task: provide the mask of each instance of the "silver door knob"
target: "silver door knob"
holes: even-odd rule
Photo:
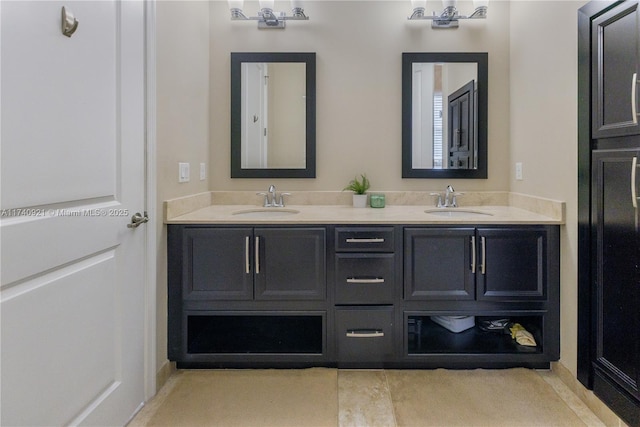
[[[138,212],[132,216],[131,221],[132,222],[127,225],[128,228],[136,228],[140,225],[149,221],[149,216],[148,218],[147,212],[144,212],[144,215],[142,215]]]

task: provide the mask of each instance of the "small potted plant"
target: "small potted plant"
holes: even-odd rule
[[[365,174],[361,174],[359,180],[357,176],[352,180],[351,180],[348,186],[342,190],[349,190],[353,192],[353,207],[364,208],[367,206],[367,196],[366,192],[370,187],[370,182]]]

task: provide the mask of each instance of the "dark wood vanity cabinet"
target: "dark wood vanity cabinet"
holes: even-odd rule
[[[545,227],[503,227],[497,228],[449,227],[433,228],[406,228],[404,256],[405,273],[404,282],[404,299],[411,300],[533,300],[546,298],[548,235],[552,231]]]
[[[169,357],[185,366],[196,366],[200,363],[216,362],[221,364],[277,362],[321,363],[326,358],[327,350],[326,332],[327,324],[326,299],[326,229],[322,227],[256,227],[180,225],[172,225],[168,227],[169,291]]]
[[[325,230],[320,228],[205,228],[185,228],[183,239],[185,263],[183,298],[187,300],[268,300],[272,299],[287,300],[293,299],[324,300],[326,291]]]
[[[592,87],[591,94],[592,138],[596,139],[636,135],[640,135],[640,124],[638,120],[638,101],[638,79],[640,79],[640,17],[639,2],[635,0],[627,0],[595,15],[591,23],[591,53]]]
[[[399,252],[397,236],[401,235],[401,228],[392,226],[336,226],[335,231],[334,298],[336,359],[338,367],[383,367],[387,364],[397,361],[398,346],[396,340],[398,329],[396,319],[400,277]]]
[[[637,191],[640,174],[638,163],[640,156],[640,143],[636,149],[606,149],[593,151],[592,187],[594,199],[592,205],[593,231],[592,240],[595,287],[598,303],[596,309],[594,371],[594,392],[618,411],[630,425],[640,425],[640,238]]]
[[[638,191],[640,147],[639,97],[640,59],[640,2],[636,0],[589,2],[578,10],[578,184],[578,345],[577,376],[580,381],[630,425],[640,427],[640,237],[638,205]]]
[[[519,363],[523,366],[544,367],[551,361],[559,359],[559,230],[557,226],[491,226],[485,227],[448,226],[444,227],[407,227],[404,231],[404,295],[405,355],[415,364],[429,364],[446,361],[491,367],[493,363]],[[537,343],[536,348],[517,345],[508,334],[483,332],[478,327],[479,321],[505,318],[514,323],[520,323],[533,335]],[[432,321],[432,316],[475,316],[470,328],[460,332],[453,332]],[[455,354],[455,359],[446,359]]]
[[[181,367],[204,367],[307,366],[431,368],[440,367],[546,367],[559,357],[559,226],[470,226],[342,225],[298,226],[168,225],[169,294],[168,301],[169,358]],[[467,315],[492,318],[508,317],[523,324],[535,337],[539,345],[533,349],[519,348],[508,335],[485,335],[476,327],[457,335],[430,321],[434,315]]]

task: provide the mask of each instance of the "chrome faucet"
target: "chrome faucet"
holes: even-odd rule
[[[436,207],[440,208],[453,207],[457,207],[457,203],[456,196],[463,193],[456,193],[454,189],[451,185],[448,185],[445,190],[444,197],[444,204],[443,201],[443,193],[434,192],[429,194],[433,196],[437,196],[437,200]]]
[[[284,200],[284,196],[290,195],[290,193],[283,192],[278,196],[276,189],[274,185],[270,185],[267,192],[259,192],[255,194],[259,195],[264,196],[264,200],[263,205],[265,207],[284,207],[285,205]]]
[[[276,202],[276,190],[274,185],[270,185],[268,191],[271,197],[270,198],[270,202],[271,206],[275,206]]]
[[[453,195],[455,191],[451,185],[448,185],[445,190],[445,200],[444,207],[456,207],[455,195]],[[450,202],[450,196],[452,196],[452,200]]]

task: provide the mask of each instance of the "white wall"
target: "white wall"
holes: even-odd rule
[[[317,52],[317,178],[312,180],[278,180],[276,184],[280,190],[341,190],[357,173],[366,173],[372,184],[372,190],[443,190],[447,183],[440,180],[401,179],[401,61],[403,52],[489,52],[489,180],[456,180],[454,188],[464,190],[507,190],[509,183],[509,107],[509,4],[499,1],[492,3],[489,20],[464,22],[458,30],[432,30],[429,22],[408,22],[407,17],[411,12],[411,1],[305,1],[305,11],[311,18],[306,22],[289,22],[285,30],[258,30],[256,22],[230,22],[227,3],[222,1],[211,2],[211,113],[211,171],[210,184],[212,190],[262,190],[270,184],[268,180],[230,179],[230,52]],[[246,1],[244,11],[256,14],[258,2]],[[460,2],[460,11],[472,11],[472,2]],[[287,9],[288,2],[276,1],[276,8]]]
[[[511,3],[510,62],[511,91],[510,174],[509,184],[511,191],[566,201],[566,226],[561,228],[561,363],[576,376],[577,370],[577,142],[577,11],[586,1],[517,1]],[[515,181],[515,162],[523,162],[523,181]]]
[[[209,32],[209,4],[203,1],[158,1],[156,5],[157,25],[157,162],[158,213],[160,217],[156,220],[158,249],[157,256],[157,366],[160,371],[167,362],[167,275],[166,228],[162,222],[162,201],[209,190],[209,181],[199,181],[199,165],[202,161],[208,165],[209,157],[208,131],[209,125]],[[191,166],[191,180],[187,183],[178,183],[178,162],[189,162]]]

